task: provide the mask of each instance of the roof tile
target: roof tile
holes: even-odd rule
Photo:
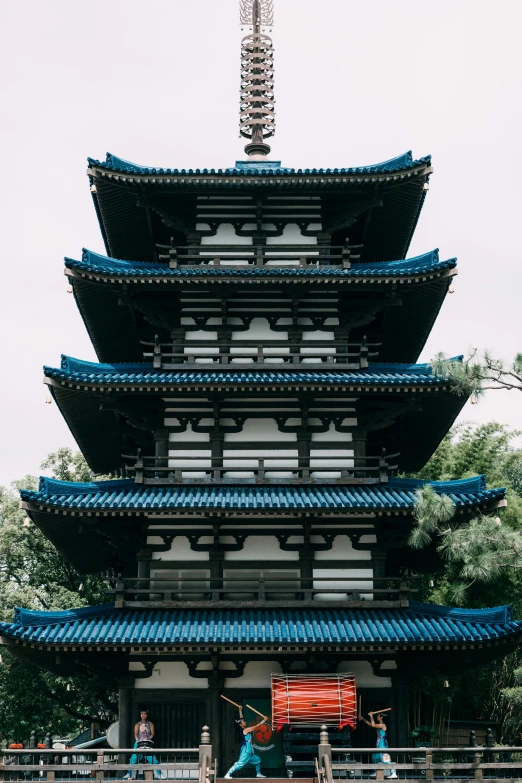
[[[338,644],[363,643],[466,643],[510,638],[521,631],[522,621],[512,621],[511,607],[505,606],[488,609],[462,609],[410,602],[409,608],[400,609],[292,609],[182,610],[116,610],[112,604],[58,612],[44,612],[15,609],[15,623],[0,623],[0,635],[40,644],[118,644],[122,645],[143,644],[274,643],[333,643]]]
[[[389,160],[372,165],[346,168],[312,168],[300,169],[281,167],[280,163],[276,162],[253,163],[248,161],[237,162],[235,167],[212,169],[205,168],[187,169],[152,167],[141,166],[108,153],[104,162],[88,157],[89,167],[95,167],[117,172],[142,175],[184,175],[193,175],[197,176],[206,175],[261,176],[318,175],[389,173],[409,169],[422,164],[430,164],[431,156],[425,156],[417,160],[413,160],[412,151],[403,154]]]
[[[157,509],[185,508],[190,509],[218,508],[255,509],[303,509],[307,508],[356,509],[411,509],[414,505],[416,491],[428,483],[440,494],[449,495],[458,507],[470,507],[505,497],[505,488],[487,489],[484,475],[471,478],[446,482],[428,482],[411,479],[391,479],[385,484],[367,485],[295,485],[291,486],[219,485],[145,486],[128,479],[84,483],[64,482],[41,476],[39,491],[21,490],[22,500],[65,509],[144,509],[153,507]]]
[[[340,279],[345,278],[403,277],[439,273],[456,266],[457,262],[455,258],[440,261],[438,249],[409,259],[387,262],[354,264],[348,269],[324,266],[316,267],[312,265],[308,267],[281,267],[269,266],[259,267],[251,266],[228,268],[203,265],[195,266],[182,266],[172,269],[167,264],[129,261],[112,259],[83,248],[81,261],[65,258],[65,267],[103,275],[121,277],[170,278],[211,276],[219,278],[232,276],[237,277],[258,278],[283,277],[308,278],[324,277]]]
[[[105,364],[85,361],[62,355],[60,369],[44,366],[44,372],[46,377],[98,385],[111,384],[146,384],[171,385],[200,383],[241,384],[293,384],[297,383],[359,385],[404,385],[435,386],[450,380],[434,375],[429,364],[370,363],[367,369],[352,371],[315,370],[311,371],[245,370],[243,365],[241,370],[213,371],[209,370],[193,371],[168,371],[160,369],[154,369],[152,363],[114,364]],[[460,361],[463,357],[455,357],[454,361]]]

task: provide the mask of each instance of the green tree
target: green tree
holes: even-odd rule
[[[500,578],[506,573],[511,574],[520,570],[522,561],[522,497],[520,493],[522,474],[522,454],[512,446],[512,441],[519,433],[494,422],[477,427],[471,424],[457,426],[443,442],[421,473],[422,477],[432,480],[446,480],[463,478],[487,472],[490,486],[506,486],[508,508],[487,514],[482,514],[463,522],[461,517],[455,514],[455,505],[450,498],[437,494],[430,485],[416,492],[415,523],[409,538],[410,546],[418,549],[429,546],[435,538],[439,553],[445,562],[451,566],[452,599],[462,603],[465,590],[475,582],[490,583]]]
[[[489,515],[477,515],[474,519],[462,522],[460,516],[453,513],[453,504],[429,488],[419,493],[416,511],[416,525],[412,531],[411,544],[422,548],[431,542],[438,547],[440,556],[438,569],[419,578],[422,599],[441,604],[455,603],[470,607],[480,607],[498,604],[513,604],[515,616],[522,617],[522,575],[519,564],[522,539],[522,452],[514,445],[518,432],[494,422],[479,426],[469,423],[456,426],[442,442],[432,457],[417,477],[433,481],[462,479],[485,472],[489,487],[505,487],[508,506]],[[514,653],[503,659],[466,673],[447,676],[450,688],[443,688],[443,677],[421,680],[413,690],[412,725],[431,723],[440,734],[440,727],[449,716],[470,719],[482,717],[499,723],[501,741],[518,744],[522,718],[520,707],[522,703],[522,659],[520,653]]]
[[[20,506],[18,490],[22,488],[35,489],[38,481],[30,475],[12,485],[10,489],[0,488],[0,620],[12,622],[14,606],[32,609],[57,610],[100,603],[105,600],[104,591],[108,585],[98,576],[82,576],[65,560],[32,522]],[[14,656],[4,647],[0,669],[0,730],[5,740],[26,741],[34,728],[43,734],[51,721],[54,734],[74,732],[95,716],[101,716],[101,723],[109,723],[117,709],[114,695],[107,686],[86,677],[61,678]],[[48,456],[41,466],[54,477],[63,480],[90,480],[90,471],[80,453],[64,448]]]
[[[450,361],[444,353],[437,354],[431,363],[433,372],[438,375],[451,378],[454,383],[454,389],[457,394],[468,396],[477,399],[488,390],[517,390],[522,392],[522,353],[518,353],[511,364],[507,364],[504,360],[496,358],[487,350],[481,354],[475,348],[463,362]]]

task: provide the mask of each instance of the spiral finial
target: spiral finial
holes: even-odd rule
[[[273,44],[270,36],[261,31],[262,26],[271,26],[273,22],[273,0],[240,0],[240,23],[251,27],[253,31],[242,39],[241,46],[240,128],[240,134],[251,141],[244,149],[248,156],[254,160],[264,158],[270,151],[270,147],[264,140],[274,135],[275,127]]]

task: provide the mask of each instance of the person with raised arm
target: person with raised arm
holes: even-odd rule
[[[376,739],[376,748],[381,749],[388,749],[387,732],[387,727],[384,721],[384,717],[382,713],[377,713],[369,712],[370,722],[360,714],[359,719],[366,723],[370,727],[375,729],[377,734]],[[389,753],[377,753],[372,755],[372,762],[390,764],[391,760]],[[390,769],[390,773],[385,777],[388,779],[397,779],[397,775],[395,769]],[[377,773],[371,773],[369,777],[375,778]]]
[[[264,715],[262,721],[253,722],[248,726],[243,716],[242,706],[238,704],[239,712],[239,719],[235,721],[238,726],[240,742],[241,743],[239,760],[234,763],[225,776],[226,779],[231,779],[233,773],[245,767],[246,765],[251,764],[255,767],[257,779],[266,777],[260,772],[261,761],[260,757],[254,752],[253,744],[253,732],[260,726],[267,722],[268,717]]]

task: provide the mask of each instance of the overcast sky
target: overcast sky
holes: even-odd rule
[[[106,150],[142,165],[173,167],[226,167],[245,157],[237,131],[240,39],[237,0],[2,0],[2,132],[2,300],[1,307],[2,361],[1,484],[37,470],[49,451],[74,442],[55,405],[46,405],[47,392],[42,383],[42,364],[58,365],[61,353],[95,361],[95,356],[63,274],[63,256],[79,257],[82,247],[105,252],[85,176],[86,156],[104,158]],[[520,193],[522,0],[275,0],[277,130],[271,158],[296,167],[343,167],[376,163],[412,149],[416,158],[431,152],[435,171],[409,256],[439,247],[442,258],[459,257],[454,296],[448,296],[421,360],[429,360],[438,350],[453,355],[466,352],[470,346],[487,347],[509,360],[521,347],[521,198]],[[467,405],[461,418],[485,421],[494,419],[522,429],[522,394],[498,391],[476,406]]]

